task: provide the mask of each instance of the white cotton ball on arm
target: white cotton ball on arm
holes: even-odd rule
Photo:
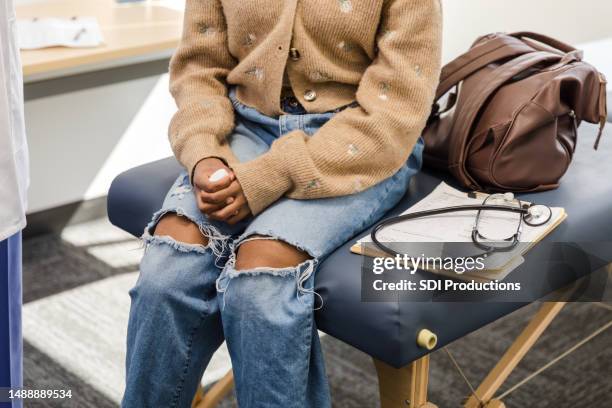
[[[209,178],[209,181],[212,182],[216,182],[221,180],[228,176],[229,176],[229,172],[225,169],[219,169],[213,173]]]

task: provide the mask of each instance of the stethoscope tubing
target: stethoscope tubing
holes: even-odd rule
[[[525,214],[529,213],[527,208],[522,208],[499,205],[465,205],[463,206],[453,206],[415,212],[401,215],[383,220],[376,224],[371,234],[373,235],[381,229],[404,221],[431,216],[455,212],[474,211],[490,210],[497,211],[511,212]]]
[[[477,205],[471,205],[453,206],[415,212],[392,217],[381,221],[374,226],[370,235],[372,242],[379,248],[385,252],[392,255],[402,255],[388,247],[379,241],[377,237],[377,233],[384,228],[406,221],[425,217],[457,212],[476,211],[481,211],[485,210],[517,213],[521,214],[525,223],[531,226],[544,225],[549,221],[552,215],[552,211],[549,211],[549,216],[545,221],[537,224],[529,223],[524,216],[529,214],[529,207],[523,206],[515,207],[500,205],[486,205],[481,204]],[[496,250],[491,249],[482,254],[490,254]]]

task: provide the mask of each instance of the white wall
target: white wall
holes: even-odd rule
[[[25,105],[26,127],[30,150],[31,182],[29,193],[29,212],[34,212],[85,199],[89,199],[105,195],[112,180],[119,173],[132,167],[171,155],[166,133],[169,121],[175,109],[174,102],[168,93],[168,75],[144,78],[27,101]]]
[[[572,44],[578,44],[612,36],[612,1],[604,0],[443,0],[444,12],[444,59],[447,61],[468,49],[471,43],[480,35],[494,32],[535,31],[552,36]]]

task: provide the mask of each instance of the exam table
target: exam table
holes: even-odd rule
[[[316,312],[316,321],[319,329],[361,350],[374,358],[379,378],[382,407],[435,407],[427,398],[428,354],[526,305],[529,302],[461,302],[457,303],[431,302],[361,302],[361,258],[349,252],[349,248],[356,240],[352,239],[327,258],[320,266],[316,276],[316,290],[323,298],[324,307]],[[556,190],[519,196],[526,200],[565,208],[569,217],[544,240],[561,242],[612,242],[612,143],[610,131],[606,130],[598,152],[591,149],[597,130],[596,126],[585,124],[580,128],[578,145],[573,163]],[[180,171],[180,166],[172,157],[132,169],[118,176],[112,184],[108,198],[108,214],[112,223],[136,236],[140,236],[153,213],[159,209],[166,193]],[[544,302],[533,319],[476,391],[478,399],[473,396],[464,403],[466,407],[482,406],[478,398],[488,407],[504,407],[503,402],[494,398],[495,392],[563,306],[563,302]],[[425,170],[411,180],[409,191],[400,203],[390,214],[402,212],[433,190],[445,176]],[[211,407],[232,387],[230,373],[205,395],[195,396],[201,407]],[[560,286],[570,283],[561,279]]]

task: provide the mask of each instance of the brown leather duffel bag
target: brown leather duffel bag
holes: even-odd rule
[[[431,117],[424,132],[425,148],[425,164],[435,168],[449,170],[464,186],[474,190],[497,191],[537,191],[556,188],[571,161],[576,145],[577,129],[582,120],[600,124],[600,132],[595,143],[596,149],[606,120],[606,82],[604,76],[592,66],[582,61],[582,52],[566,44],[540,34],[523,32],[511,34],[492,34],[478,39],[469,51],[444,67]],[[440,99],[447,95],[445,108],[440,107]]]

